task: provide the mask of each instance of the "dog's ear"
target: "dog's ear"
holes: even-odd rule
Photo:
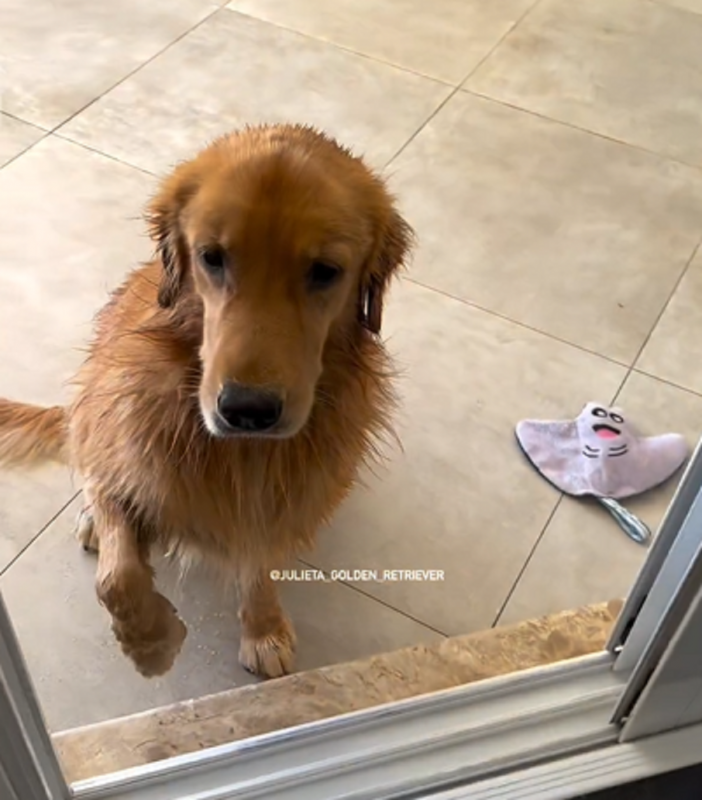
[[[361,281],[359,305],[359,317],[361,324],[374,334],[378,334],[381,328],[384,297],[393,274],[404,265],[415,240],[414,232],[410,226],[395,209],[391,208],[376,233],[376,242],[370,258],[367,263]]]
[[[181,227],[181,216],[185,206],[196,190],[196,184],[186,164],[176,170],[170,177],[165,180],[148,206],[145,215],[150,236],[155,242],[158,255],[162,261],[163,272],[157,295],[159,305],[163,308],[168,308],[174,305],[181,291],[190,260],[189,249]]]

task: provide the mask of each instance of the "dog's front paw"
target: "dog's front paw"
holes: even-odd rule
[[[139,673],[148,678],[163,675],[171,669],[187,635],[187,628],[170,602],[160,594],[154,594],[149,615],[139,620],[133,618],[127,623],[114,619],[113,631],[123,651],[134,663]]]
[[[241,664],[247,671],[264,678],[273,678],[280,677],[293,671],[294,667],[296,644],[296,638],[292,624],[286,617],[281,617],[275,628],[265,635],[254,637],[242,632],[239,654],[239,660]]]

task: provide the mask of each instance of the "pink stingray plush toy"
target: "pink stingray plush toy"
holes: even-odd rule
[[[672,433],[642,438],[627,420],[622,410],[593,402],[587,404],[576,420],[556,421],[524,420],[517,425],[516,434],[520,446],[534,467],[558,489],[572,496],[593,496],[609,510],[627,534],[637,542],[644,543],[650,538],[650,532],[644,523],[619,504],[617,500],[640,494],[664,482],[680,468],[690,454],[683,435]]]

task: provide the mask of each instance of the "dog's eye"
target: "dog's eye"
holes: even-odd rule
[[[310,289],[319,290],[327,288],[336,282],[341,276],[342,272],[337,266],[320,261],[314,261],[308,271],[307,278]]]
[[[596,407],[592,409],[592,415],[598,417],[603,418],[608,416],[606,410],[600,407]]]
[[[217,276],[222,272],[225,266],[225,254],[221,247],[215,246],[211,246],[201,250],[199,255],[201,263],[204,269],[211,274]]]

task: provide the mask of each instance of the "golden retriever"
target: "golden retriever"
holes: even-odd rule
[[[398,213],[382,180],[331,138],[307,126],[277,125],[244,129],[219,139],[164,180],[146,213],[156,250],[155,259],[132,272],[97,316],[94,339],[76,381],[76,396],[70,406],[45,408],[0,399],[0,462],[14,466],[59,459],[74,468],[84,479],[84,505],[78,532],[85,548],[98,550],[97,595],[111,615],[114,635],[143,676],[160,675],[171,668],[187,633],[171,602],[156,591],[148,555],[153,544],[187,559],[202,557],[230,575],[239,590],[241,633],[239,658],[245,669],[272,678],[293,669],[295,630],[281,607],[270,571],[314,542],[315,533],[349,491],[362,463],[377,452],[378,438],[389,431],[393,397],[390,360],[379,337],[383,299],[390,277],[405,261],[413,240],[412,230]]]

